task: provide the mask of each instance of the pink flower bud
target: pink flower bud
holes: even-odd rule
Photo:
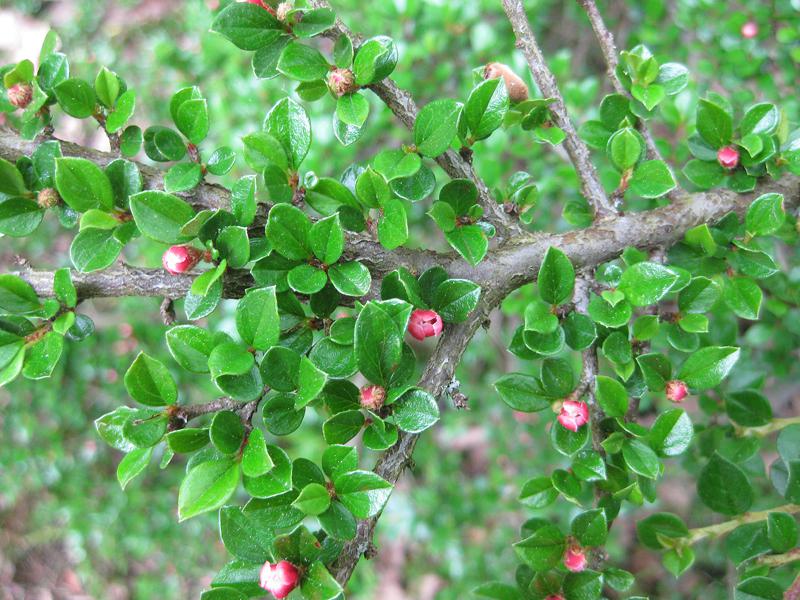
[[[717,154],[718,161],[721,166],[727,169],[733,169],[738,165],[739,159],[739,153],[737,149],[731,146],[727,146],[720,149]]]
[[[292,2],[281,2],[278,6],[276,12],[276,16],[279,21],[284,22],[287,20],[288,14],[294,8]]]
[[[757,23],[751,20],[743,24],[740,31],[742,36],[746,39],[751,39],[757,36],[759,32],[759,29]]]
[[[254,4],[263,8],[266,8],[265,4],[260,0],[239,0],[240,2]]]
[[[546,597],[545,600],[564,600],[564,597],[559,594],[551,594]]]
[[[174,275],[184,273],[192,269],[200,260],[203,256],[203,252],[191,246],[175,245],[164,252],[162,256],[162,264],[165,270]]]
[[[565,400],[562,405],[559,415],[557,419],[562,426],[571,431],[576,432],[579,428],[587,423],[589,419],[589,414],[588,405],[584,402],[579,401]]]
[[[563,558],[564,565],[570,572],[582,572],[586,567],[588,562],[584,551],[581,547],[575,545],[567,548]]]
[[[356,91],[355,78],[353,72],[349,69],[341,69],[337,68],[330,71],[327,80],[327,84],[332,93],[338,97]]]
[[[18,109],[24,109],[29,105],[32,100],[33,94],[33,90],[31,85],[27,83],[17,83],[7,90],[7,96],[10,103]]]
[[[443,329],[443,322],[440,316],[435,311],[418,309],[412,312],[409,323],[408,328],[409,333],[416,339],[421,341],[428,337],[434,337],[440,335]]]
[[[279,600],[287,597],[298,585],[300,577],[298,569],[290,562],[283,560],[274,565],[268,562],[264,564],[260,572],[260,586]]]
[[[681,403],[688,394],[688,388],[685,382],[678,380],[672,380],[667,382],[665,388],[667,399],[676,403]]]
[[[383,405],[386,394],[386,392],[384,388],[378,385],[369,385],[361,388],[360,393],[360,403],[363,408],[373,411],[379,410]]]

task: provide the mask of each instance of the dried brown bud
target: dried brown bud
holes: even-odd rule
[[[46,188],[38,192],[37,198],[37,202],[40,207],[44,209],[52,208],[58,205],[61,200],[57,191],[52,188]]]
[[[529,91],[527,86],[521,78],[512,71],[510,67],[501,63],[493,62],[486,65],[484,72],[484,80],[493,79],[501,77],[504,79],[509,97],[512,103],[517,103],[529,99]]]

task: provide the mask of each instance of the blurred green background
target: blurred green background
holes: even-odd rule
[[[154,465],[123,493],[114,478],[120,454],[100,443],[90,422],[128,400],[120,379],[140,348],[168,362],[156,299],[94,300],[86,309],[97,324],[97,335],[79,344],[68,344],[52,382],[34,384],[21,379],[0,392],[0,598],[195,599],[226,560],[213,515],[204,515],[178,526],[175,507],[181,467],[177,460],[163,472]],[[531,369],[505,350],[517,323],[513,304],[526,295],[523,289],[471,344],[459,373],[470,411],[445,410],[441,423],[423,437],[415,456],[415,467],[402,479],[379,524],[377,558],[360,565],[351,584],[352,599],[465,599],[475,585],[493,579],[511,580],[516,563],[511,547],[521,523],[532,515],[515,500],[521,482],[564,463],[545,440],[548,415],[514,415],[490,388],[500,372]],[[252,75],[248,56],[208,30],[217,2],[145,0],[0,0],[0,64],[35,57],[47,28],[57,29],[74,73],[90,78],[103,64],[122,75],[137,92],[136,125],[168,123],[167,101],[180,86],[198,83],[209,101],[212,123],[209,147],[225,143],[241,151],[241,136],[257,129],[270,106],[294,88],[285,78],[262,82]],[[795,126],[798,119],[797,64],[800,59],[800,1],[725,2],[705,0],[614,0],[600,3],[621,49],[645,42],[661,62],[676,61],[689,65],[694,79],[688,90],[666,103],[653,127],[673,165],[685,163],[687,124],[693,122],[693,99],[710,89],[730,96],[738,108],[760,97],[781,103]],[[401,59],[393,78],[421,104],[442,96],[465,99],[472,86],[472,69],[491,61],[508,62],[531,83],[498,0],[334,0],[343,20],[363,35],[388,34],[397,41]],[[594,117],[600,98],[611,89],[603,77],[604,64],[585,16],[576,2],[541,0],[524,3],[577,123]],[[579,199],[575,175],[559,150],[538,143],[519,130],[494,134],[475,154],[476,169],[490,185],[501,187],[513,172],[524,169],[533,175],[541,192],[534,228],[565,229],[562,207]],[[638,592],[656,598],[727,598],[725,560],[709,544],[700,548],[696,568],[677,582],[664,572],[657,556],[636,548],[633,518],[622,514],[609,547],[614,562],[638,574]],[[338,176],[351,162],[367,160],[382,147],[410,142],[410,135],[371,94],[372,111],[366,135],[356,145],[342,149],[331,133],[332,98],[306,105],[313,119],[315,140],[306,167],[324,176]],[[23,242],[1,241],[0,264],[10,271],[22,255],[34,268],[64,267],[72,234],[49,223],[49,233]],[[707,524],[709,513],[692,514],[693,485],[675,464],[660,485],[661,509],[682,513],[692,525]],[[290,455],[315,457],[321,450],[320,421],[309,417],[287,445]],[[66,117],[58,120],[57,136],[107,149],[103,134]],[[424,202],[415,204],[411,227],[415,244],[439,248],[443,241],[432,233]],[[156,266],[162,249],[141,241],[126,248],[126,262]],[[798,412],[797,390],[786,385],[772,397],[777,416]],[[192,402],[209,399],[214,391],[183,374],[181,389]],[[784,347],[763,358],[792,378],[792,360]],[[223,306],[212,318],[212,328],[231,329],[230,307]],[[750,18],[759,23],[759,37],[744,41],[738,30]],[[561,503],[539,515],[567,522],[570,516]],[[796,331],[788,331],[785,346],[795,347]],[[241,159],[231,177],[246,173]],[[430,346],[420,346],[417,353],[423,361]]]

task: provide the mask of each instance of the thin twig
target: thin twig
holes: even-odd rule
[[[554,123],[565,132],[564,144],[581,182],[582,193],[593,208],[598,218],[616,214],[616,210],[609,200],[591,160],[589,149],[579,136],[568,114],[565,103],[554,75],[549,68],[533,34],[521,0],[503,0],[504,9],[514,31],[517,41],[517,46],[525,56],[534,79],[544,97],[555,99],[549,107]]]

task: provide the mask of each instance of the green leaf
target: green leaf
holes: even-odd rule
[[[199,164],[191,163],[179,163],[168,170],[164,179],[164,188],[166,192],[173,193],[186,191],[194,189],[201,181],[203,177],[202,168]]]
[[[464,118],[471,133],[470,137],[475,140],[480,140],[486,138],[502,124],[509,107],[509,97],[503,78],[487,79],[473,89],[464,107]]]
[[[333,286],[342,294],[346,296],[359,297],[363,296],[369,292],[371,285],[371,276],[369,270],[362,263],[355,261],[337,264],[328,270],[328,275]]]
[[[583,547],[596,547],[604,544],[608,533],[608,525],[605,513],[602,509],[594,509],[582,513],[578,515],[572,520],[571,527],[571,533]]]
[[[247,477],[259,477],[270,471],[273,468],[274,464],[268,452],[263,432],[259,428],[254,428],[250,432],[242,454],[242,472]]]
[[[664,161],[658,160],[651,160],[642,163],[637,166],[630,181],[629,188],[631,192],[645,198],[657,198],[666,194],[675,188],[677,184],[669,168]]]
[[[783,512],[773,512],[769,514],[767,522],[768,530],[768,539],[773,551],[777,553],[783,553],[787,552],[796,546],[798,541],[798,524],[793,516]]]
[[[442,318],[446,322],[456,323],[465,321],[469,315],[477,306],[481,291],[480,286],[470,281],[462,279],[448,279],[440,284],[435,290],[432,307]]]
[[[282,203],[274,205],[270,211],[266,227],[266,236],[277,252],[289,260],[306,260],[310,258],[311,252],[309,245],[309,237],[312,227],[309,219],[302,211],[291,205]]]
[[[233,2],[226,7],[217,15],[212,25],[212,30],[220,33],[239,48],[243,50],[254,51],[267,46],[280,35],[281,23],[271,14],[262,7],[254,4]]]
[[[192,98],[182,102],[177,110],[175,118],[175,124],[180,132],[192,143],[196,145],[201,143],[207,136],[209,128],[209,121],[207,101],[202,98]]]
[[[725,395],[725,409],[731,420],[744,427],[759,427],[768,424],[772,419],[773,415],[771,406],[769,400],[762,394],[754,390],[744,390]]]
[[[330,66],[324,56],[316,48],[297,42],[291,42],[284,49],[280,56],[277,66],[278,71],[292,79],[309,82],[322,79],[327,75]]]
[[[782,194],[774,193],[768,193],[760,196],[752,202],[746,214],[745,224],[747,233],[752,236],[769,235],[776,232],[783,224],[785,220],[784,202],[784,198]]]
[[[148,157],[157,162],[162,162],[179,161],[186,155],[187,149],[184,141],[178,133],[171,128],[160,126],[150,126],[144,133],[144,149]]]
[[[245,433],[244,425],[239,415],[232,411],[226,409],[215,414],[209,429],[209,435],[212,443],[220,453],[230,455],[236,453],[241,447]]]
[[[62,109],[69,115],[78,119],[84,119],[90,117],[94,114],[96,108],[97,100],[94,89],[88,82],[77,78],[71,78],[58,83],[54,88],[54,92],[57,100]]]
[[[232,495],[238,486],[240,475],[239,464],[232,459],[217,459],[200,463],[189,470],[180,487],[178,502],[179,520],[183,521],[202,513],[218,509],[224,505]]]
[[[310,122],[307,114],[303,107],[290,98],[284,98],[275,105],[267,115],[264,124],[264,130],[280,142],[289,160],[289,168],[297,170],[308,152],[312,138]]]
[[[346,410],[335,415],[323,423],[323,436],[327,444],[343,444],[347,442],[358,434],[364,426],[365,420],[363,413],[359,410]]]
[[[648,441],[652,448],[661,456],[676,456],[682,454],[690,445],[693,435],[693,425],[687,413],[680,409],[671,409],[660,414],[652,426],[647,436]]]
[[[515,410],[526,412],[534,412],[543,410],[550,407],[552,399],[545,397],[539,381],[533,376],[520,373],[512,373],[503,376],[494,383],[495,389],[505,403]]]
[[[23,198],[14,198],[12,197],[0,203],[0,233],[6,235],[13,237],[24,237],[29,235],[35,231],[41,223],[45,213],[36,202]]]
[[[369,103],[365,97],[359,93],[350,93],[342,96],[337,100],[336,113],[341,122],[356,127],[362,127],[366,121],[369,114]]]
[[[689,181],[703,190],[707,190],[722,184],[725,178],[725,170],[716,162],[709,162],[702,160],[693,159],[688,162],[682,171]]]
[[[15,165],[0,157],[0,193],[10,196],[21,196],[27,194],[27,188],[22,175]]]
[[[117,468],[117,478],[120,485],[123,490],[135,477],[142,473],[149,463],[153,452],[153,447],[148,448],[137,448],[130,451],[120,462]]]
[[[261,351],[265,351],[277,343],[280,332],[280,321],[277,304],[275,287],[268,287],[249,291],[239,302],[236,311],[236,323],[238,331],[245,343]]]
[[[483,229],[477,225],[465,225],[456,228],[445,234],[447,241],[470,265],[475,266],[484,258],[488,249],[488,239]]]
[[[714,452],[711,458],[702,470],[698,478],[697,485],[698,494],[703,503],[716,512],[731,516],[741,514],[749,510],[754,500],[754,491],[745,473],[736,465],[721,456],[718,452]]]
[[[310,483],[302,489],[300,493],[292,505],[307,515],[316,516],[321,514],[327,510],[331,503],[331,497],[328,491],[324,486],[317,483]]]
[[[554,247],[549,247],[542,262],[537,281],[540,296],[545,302],[555,305],[561,304],[571,299],[574,287],[575,277],[574,267],[568,257],[560,250]]]
[[[682,380],[689,386],[698,390],[703,390],[717,386],[731,370],[739,357],[740,349],[736,347],[725,346],[719,347],[705,347],[691,354],[683,364],[678,374],[678,378]]]
[[[701,99],[698,103],[696,122],[697,130],[701,137],[714,149],[718,149],[729,143],[731,139],[733,127],[730,115],[721,107],[706,99]]]
[[[357,318],[355,332],[355,344],[354,348],[359,371],[371,382],[385,387],[390,380],[392,375],[399,365],[402,357],[404,332],[399,331],[397,326],[391,317],[384,309],[374,302],[370,302],[362,310]]]
[[[536,571],[543,571],[554,567],[560,563],[565,550],[566,545],[564,536],[556,526],[548,524],[539,528],[530,536],[514,544],[514,549],[520,559]]]
[[[226,506],[220,510],[219,517],[220,536],[227,550],[234,556],[242,560],[262,563],[272,557],[271,548],[274,537],[274,531],[263,518],[257,518],[257,513],[252,516],[245,514],[239,506]],[[239,596],[230,597],[238,600]],[[206,598],[204,593],[202,600]],[[240,598],[246,598],[243,594]]]
[[[391,250],[403,245],[408,239],[408,224],[406,210],[404,203],[400,199],[390,198],[385,201],[382,208],[382,215],[378,222],[378,237],[380,242],[386,249]]]
[[[753,106],[747,111],[739,125],[740,133],[742,137],[752,134],[757,134],[772,135],[777,128],[781,117],[778,107],[770,103],[760,103]]]
[[[126,124],[132,116],[135,110],[136,96],[134,90],[127,90],[117,99],[115,108],[107,114],[105,127],[107,132],[112,134],[120,131]]]
[[[666,295],[679,277],[674,271],[658,263],[648,262],[640,262],[628,267],[622,276],[618,288],[625,293],[627,299],[635,306],[644,306],[654,304]]]
[[[137,226],[144,235],[154,240],[169,244],[186,241],[186,237],[181,234],[182,227],[195,216],[195,211],[188,203],[181,199],[165,192],[151,190],[138,193],[130,197],[130,208]]]
[[[725,283],[722,295],[725,303],[736,315],[743,319],[754,320],[758,320],[763,294],[758,284],[750,279],[742,277],[733,277],[725,279]]]
[[[434,397],[429,393],[420,389],[412,389],[405,393],[397,402],[392,405],[393,413],[397,425],[400,429],[409,433],[420,433],[435,424],[439,418],[439,409]]]
[[[124,383],[129,394],[133,399],[142,404],[156,407],[170,405],[177,402],[177,386],[169,371],[160,361],[140,352],[125,374]]]
[[[344,231],[339,220],[339,215],[335,214],[318,221],[311,227],[308,238],[309,244],[316,257],[323,263],[327,265],[331,265],[337,262],[342,254],[344,246]]]
[[[660,550],[666,546],[662,541],[671,540],[676,540],[689,536],[689,531],[686,525],[681,518],[676,515],[669,513],[655,513],[644,518],[638,521],[637,526],[637,536],[642,544],[647,548],[654,550]]]
[[[108,211],[112,209],[114,201],[113,190],[107,176],[97,165],[85,159],[77,158],[55,158],[55,185],[61,197],[70,207],[79,212],[84,212],[94,207]]]
[[[622,450],[622,454],[626,464],[631,471],[637,474],[650,479],[654,479],[658,477],[660,470],[660,463],[657,455],[648,445],[637,439],[628,439],[623,443]]]
[[[81,272],[90,272],[105,269],[115,262],[121,251],[123,246],[116,238],[113,230],[102,229],[93,227],[89,227],[80,231],[73,240],[70,249],[70,257],[75,268]]]
[[[448,148],[457,131],[457,123],[462,106],[454,100],[448,99],[441,99],[431,102],[421,109],[414,124],[414,142],[418,152],[427,157],[434,158],[445,152]]]
[[[612,135],[608,142],[607,153],[614,166],[621,171],[625,171],[633,167],[639,160],[643,153],[644,149],[639,136],[632,128],[624,128]]]
[[[169,432],[166,437],[169,449],[175,453],[189,453],[197,451],[206,446],[209,442],[209,434],[207,428],[185,428]]]
[[[737,585],[734,596],[734,600],[782,600],[785,598],[783,589],[775,580],[762,576],[756,576],[745,579]]]
[[[377,82],[389,76],[397,65],[398,53],[395,45],[391,38],[384,36],[377,36],[366,40],[360,45],[353,61],[353,69],[356,85],[365,86]]]
[[[102,67],[96,77],[94,86],[97,97],[103,105],[109,108],[113,107],[116,101],[120,91],[120,83],[117,75],[105,67]]]
[[[340,475],[333,481],[337,497],[354,516],[359,519],[366,519],[376,515],[381,511],[392,490],[392,485],[374,472],[357,470]]]
[[[608,417],[624,417],[628,409],[629,402],[628,393],[622,384],[615,379],[603,376],[596,376],[596,395],[598,403]]]
[[[308,600],[334,600],[341,597],[343,591],[341,586],[326,568],[322,562],[316,561],[311,566],[308,572],[301,583],[301,590],[303,597]]]

